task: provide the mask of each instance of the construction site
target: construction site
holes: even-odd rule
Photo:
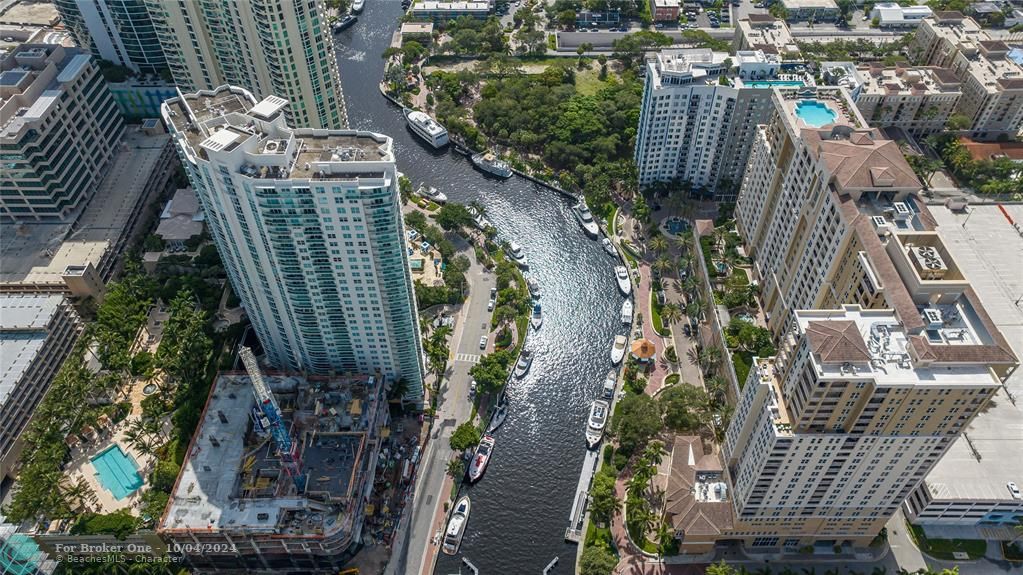
[[[158,531],[172,552],[181,553],[189,565],[204,572],[231,573],[308,573],[336,571],[359,546],[366,505],[370,499],[382,434],[387,435],[388,414],[383,381],[372,376],[305,377],[261,372],[248,348],[240,354],[247,371],[220,374],[216,379]]]

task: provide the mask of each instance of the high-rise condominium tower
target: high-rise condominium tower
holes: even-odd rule
[[[405,378],[411,399],[421,398],[423,373],[420,334],[400,208],[395,161],[389,137],[367,132],[289,128],[283,115],[289,101],[272,95],[260,101],[242,88],[223,86],[215,90],[185,95],[164,102],[161,112],[174,137],[184,165],[198,197],[232,285],[243,303],[271,363],[278,368],[322,374],[336,372],[380,373],[392,381]]]
[[[143,74],[157,74],[166,69],[166,60],[144,0],[55,0],[55,6],[63,21],[79,45],[91,51],[95,57],[126,67]]]
[[[185,2],[145,0],[176,84],[184,91],[210,90],[226,84],[241,87],[262,98],[274,95],[291,101],[286,111],[290,125],[298,127],[338,129],[347,127],[347,119],[332,38],[325,14],[323,0],[297,2],[292,0],[192,0]]]

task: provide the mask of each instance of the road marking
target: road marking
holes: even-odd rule
[[[476,354],[460,353],[456,355],[456,361],[460,361],[472,363],[476,363],[480,359],[480,355]]]

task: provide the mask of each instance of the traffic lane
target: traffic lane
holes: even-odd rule
[[[602,30],[596,32],[562,31],[557,33],[559,47],[574,49],[584,43],[589,43],[595,48],[611,49],[613,42],[627,33],[621,32],[613,32]],[[734,34],[734,30],[730,28],[699,28],[717,39],[730,40]],[[672,29],[659,29],[655,30],[670,36],[677,44],[682,42],[681,31],[677,27]]]

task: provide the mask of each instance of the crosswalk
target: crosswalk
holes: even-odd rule
[[[476,363],[480,358],[480,354],[457,353],[454,361],[459,361],[471,363]]]

